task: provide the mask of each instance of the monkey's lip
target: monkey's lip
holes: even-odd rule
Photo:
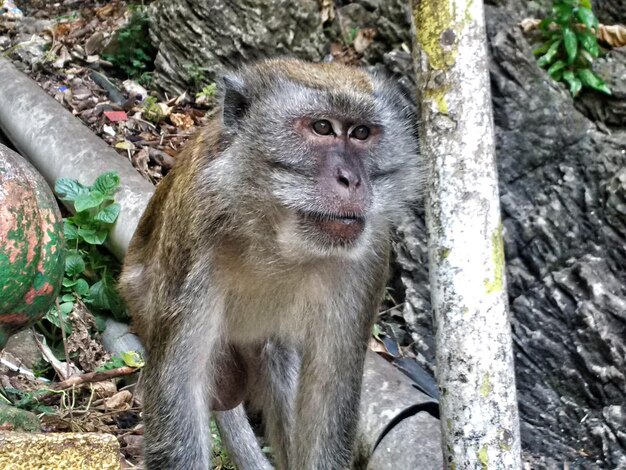
[[[365,219],[362,215],[346,214],[320,213],[316,212],[300,212],[301,217],[306,224],[312,226],[330,238],[333,242],[340,243],[347,243],[355,241],[362,234],[365,224]]]

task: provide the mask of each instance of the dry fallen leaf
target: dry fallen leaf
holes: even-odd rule
[[[169,117],[172,124],[179,128],[184,130],[190,128],[194,126],[194,121],[189,115],[181,113],[172,113]]]
[[[626,26],[617,24],[619,25],[600,25],[599,30],[597,34],[598,39],[603,42],[615,48],[620,47],[626,46]]]
[[[129,408],[133,397],[131,392],[127,390],[122,390],[111,397],[105,400],[104,404],[107,409],[120,410]]]
[[[353,46],[356,52],[360,54],[363,53],[372,42],[377,34],[377,30],[373,28],[364,28],[366,29],[359,30],[354,41]]]
[[[626,46],[626,26],[618,24],[614,25],[606,25],[600,24],[596,35],[598,40],[614,48]],[[524,33],[528,33],[538,28],[541,21],[537,19],[527,18],[518,23]],[[553,23],[549,26],[551,30],[557,28]],[[578,25],[581,27],[584,29],[584,25]]]

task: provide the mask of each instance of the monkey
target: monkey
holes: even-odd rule
[[[235,430],[235,423],[248,423],[241,402],[260,410],[277,469],[332,470],[350,467],[355,442],[364,357],[386,281],[393,224],[419,192],[420,161],[416,122],[396,84],[374,72],[335,63],[314,64],[293,59],[266,59],[224,74],[220,82],[220,111],[180,153],[176,164],[157,187],[130,242],[119,284],[147,353],[143,376],[144,458],[147,469],[207,469],[210,465],[210,417],[213,413],[221,429],[234,435],[224,440],[231,446],[250,435],[250,428]],[[251,450],[245,465],[255,469],[270,468],[267,461],[253,462],[261,451]]]

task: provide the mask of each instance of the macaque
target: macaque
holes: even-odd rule
[[[175,166],[159,185],[140,222],[127,254],[120,284],[136,328],[148,351],[144,372],[145,465],[149,469],[206,469],[210,467],[210,413],[215,411],[220,428],[229,428],[229,418],[248,425],[239,403],[244,401],[262,413],[266,436],[274,451],[276,468],[294,470],[335,470],[350,467],[356,431],[364,357],[386,281],[392,223],[419,191],[420,162],[415,121],[395,85],[375,74],[338,64],[314,64],[288,59],[260,61],[224,76],[221,83],[221,113],[183,150]],[[268,468],[268,464],[249,458],[241,467]],[[249,433],[250,429],[236,429],[229,432]],[[225,438],[236,447],[238,438]]]

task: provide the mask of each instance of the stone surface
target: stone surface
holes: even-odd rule
[[[404,469],[437,470],[444,469],[440,436],[440,421],[426,412],[420,412],[403,420],[390,430],[380,442],[373,453],[368,463],[367,470],[393,470]]]
[[[3,353],[9,353],[17,359],[19,360],[19,366],[24,366],[30,369],[42,358],[41,353],[38,347],[31,330],[27,329],[19,332],[10,337],[5,348],[3,349]]]
[[[317,0],[247,0],[243,2],[232,0],[220,0],[209,2],[198,0],[187,1],[172,0],[154,2],[150,11],[151,37],[159,49],[155,64],[156,68],[154,83],[162,89],[172,93],[179,93],[193,86],[193,82],[200,78],[204,84],[215,81],[217,74],[224,66],[234,67],[245,61],[265,57],[292,55],[303,59],[318,60],[322,57],[325,43]]]
[[[83,469],[116,470],[120,468],[119,451],[119,443],[113,435],[90,433],[63,433],[35,434],[11,432],[0,432],[0,468],[16,470],[73,469]]]
[[[14,431],[34,432],[40,430],[41,426],[38,418],[34,413],[1,403],[0,404],[0,427],[3,429],[8,429]],[[0,444],[0,455],[4,450]],[[0,463],[1,461],[1,454],[0,456]]]
[[[594,61],[594,71],[603,78],[611,91],[611,95],[607,95],[593,91],[587,90],[582,92],[580,98],[576,100],[576,108],[592,120],[605,124],[610,128],[624,128],[626,124],[626,47],[609,51],[605,56]]]
[[[594,11],[600,22],[606,24],[626,24],[626,0],[594,0],[592,3]]]

